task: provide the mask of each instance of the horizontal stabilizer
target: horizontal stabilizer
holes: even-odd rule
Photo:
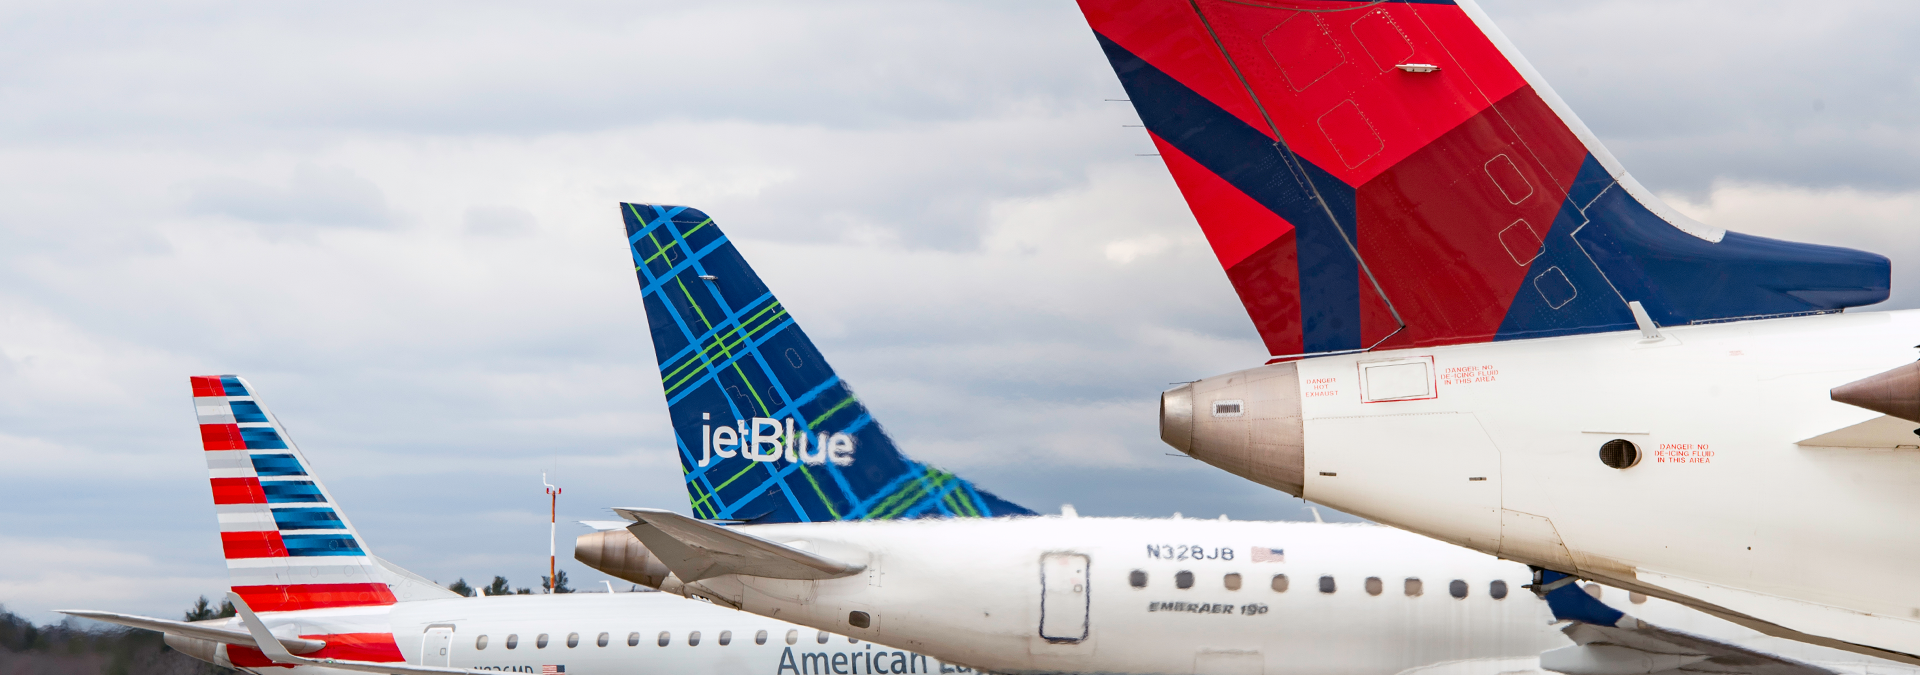
[[[409,665],[402,663],[377,662],[331,659],[308,659],[290,653],[270,632],[241,596],[230,591],[227,596],[253,639],[251,644],[257,648],[274,663],[295,666],[302,665],[351,671],[400,675],[490,675],[493,671],[458,668]]]
[[[254,637],[247,632],[203,623],[194,623],[90,610],[54,610],[60,613],[77,617],[180,636],[248,647],[256,647]],[[277,641],[292,653],[299,654],[311,653],[325,647],[325,641],[288,637],[276,637]]]
[[[1614,609],[1588,594],[1572,577],[1553,571],[1541,571],[1535,586],[1543,591],[1555,619],[1571,622],[1562,630],[1576,645],[1543,652],[1540,658],[1541,669],[1571,675],[1647,675],[1688,672],[1738,673],[1744,675],[1834,675],[1833,670],[1708,638],[1652,625]]]
[[[731,574],[781,579],[812,580],[845,577],[865,570],[865,565],[845,563],[795,548],[663,510],[643,508],[615,508],[616,513],[635,521],[627,528],[684,583]]]
[[[1920,424],[1893,416],[1882,416],[1799,441],[1797,445],[1809,447],[1850,448],[1875,448],[1884,449],[1920,447],[1920,435],[1916,435],[1916,429]]]

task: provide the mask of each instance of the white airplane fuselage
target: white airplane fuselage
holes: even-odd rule
[[[1632,332],[1319,357],[1199,381],[1191,386],[1194,428],[1215,423],[1213,387],[1229,378],[1297,368],[1297,426],[1301,497],[1354,514],[1489,553],[1688,603],[1783,635],[1775,626],[1821,638],[1920,655],[1920,581],[1907,566],[1920,558],[1920,537],[1908,524],[1920,516],[1920,425],[1830,400],[1829,389],[1913,362],[1920,337],[1920,312],[1877,312],[1661,328],[1657,341]],[[1367,381],[1378,367],[1423,363],[1430,373],[1425,394],[1373,402],[1369,388],[1404,387],[1407,382]],[[1600,448],[1615,439],[1633,442],[1641,454],[1639,464],[1620,470],[1601,463]],[[1197,440],[1191,454],[1258,481],[1249,465]],[[1285,401],[1248,401],[1243,414],[1281,416]],[[1269,448],[1254,450],[1255,463],[1277,455]]]
[[[343,646],[357,635],[381,644],[390,636],[407,664],[541,674],[543,666],[562,666],[565,673],[656,675],[676,672],[721,675],[773,675],[796,672],[816,675],[859,668],[861,673],[899,672],[912,674],[965,672],[930,658],[663,593],[648,592],[486,597],[406,602],[390,606],[308,610],[262,614],[262,621],[277,634],[309,636]],[[265,673],[320,673],[349,672],[302,665],[290,671],[269,664],[257,651],[219,646],[217,655],[209,653],[214,643],[167,637],[174,648],[219,665],[252,669]],[[340,658],[366,660],[370,654],[333,653]],[[230,619],[230,627],[241,630],[239,619]]]
[[[1536,672],[1540,652],[1570,644],[1554,625],[1547,604],[1522,587],[1532,575],[1525,566],[1379,526],[1201,520],[1040,517],[737,526],[743,532],[867,568],[849,577],[809,581],[730,575],[683,584],[669,576],[662,588],[774,617],[1005,674],[1038,672],[1275,675],[1345,673],[1385,675],[1446,664],[1462,673]],[[1726,637],[1830,662],[1866,663],[1866,657],[1768,638],[1672,605],[1660,617],[1683,629],[1706,627]]]

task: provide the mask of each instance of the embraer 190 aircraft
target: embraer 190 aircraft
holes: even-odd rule
[[[191,378],[224,554],[231,574],[231,599],[240,617],[187,622],[87,610],[64,610],[65,614],[163,632],[168,645],[199,660],[249,672],[281,673],[375,672],[397,674],[503,672],[546,673],[698,673],[720,675],[811,675],[853,662],[898,673],[959,672],[929,658],[661,593],[593,593],[464,598],[373,555],[282,426],[241,377],[228,375]]]
[[[1849,653],[1757,636],[1679,606],[1655,601],[1639,608],[1684,629],[1708,632],[1743,644],[1656,627],[1606,607],[1556,572],[1534,577],[1525,566],[1379,526],[1198,520],[1043,517],[903,454],[709,216],[685,207],[622,205],[694,519],[658,509],[615,509],[632,523],[578,538],[575,558],[601,571],[648,586],[1000,673],[1092,673],[1148,675],[1433,674],[1492,675],[1552,670],[1569,675],[1641,675],[1662,672],[1817,675],[1832,667],[1920,672]],[[1799,661],[1770,651],[1787,646]],[[1522,588],[1531,581],[1546,603]]]
[[[1487,553],[1677,601],[1766,632],[1920,664],[1920,533],[1910,524],[1920,517],[1920,365],[1913,361],[1920,314],[1840,312],[1888,298],[1890,261],[1874,253],[1761,238],[1708,227],[1677,213],[1635,181],[1471,0],[1079,0],[1086,19],[1273,357],[1266,366],[1203,379],[1164,393],[1161,437],[1190,456],[1289,494]]]

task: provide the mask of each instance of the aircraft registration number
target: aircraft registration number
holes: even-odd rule
[[[1234,550],[1229,547],[1206,547],[1198,545],[1191,545],[1147,544],[1147,555],[1148,559],[1181,561],[1186,560],[1234,560]]]

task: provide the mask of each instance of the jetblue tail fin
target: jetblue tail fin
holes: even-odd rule
[[[191,377],[192,389],[220,530],[221,542],[230,573],[231,590],[261,612],[392,604],[401,601],[459,596],[373,556],[277,419],[254,395],[254,388],[236,375]]]
[[[1033,514],[958,477],[905,457],[752,269],[708,215],[687,207],[621,204],[694,516],[699,518],[767,523],[892,519],[949,516],[986,517]]]
[[[1453,344],[1632,329],[1636,324],[1628,303],[1638,301],[1661,326],[1830,311],[1880,302],[1888,296],[1891,266],[1884,256],[1841,248],[1785,242],[1711,229],[1676,213],[1634,180],[1470,0],[1079,0],[1082,11],[1273,356]]]

